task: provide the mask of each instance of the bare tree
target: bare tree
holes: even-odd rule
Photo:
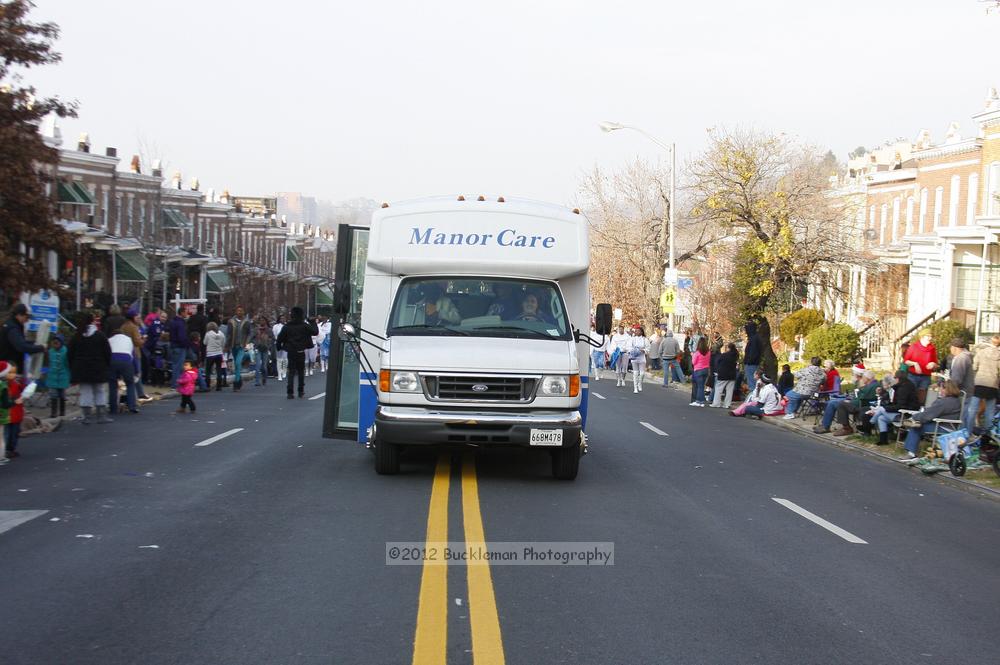
[[[669,228],[667,223],[671,204],[668,183],[668,171],[637,158],[622,169],[610,174],[596,168],[585,177],[581,185],[581,192],[591,225],[591,286],[596,300],[614,303],[623,310],[624,320],[653,326],[660,321],[659,301],[662,290],[663,271],[668,261]],[[718,238],[707,223],[681,214],[679,206],[675,212],[677,265],[701,252]]]

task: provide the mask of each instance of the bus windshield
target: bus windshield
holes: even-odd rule
[[[449,277],[415,277],[405,279],[397,291],[387,335],[448,335],[565,340],[571,339],[569,322],[562,296],[553,282],[502,278]]]

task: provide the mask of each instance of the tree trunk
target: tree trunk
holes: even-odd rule
[[[777,358],[772,348],[770,324],[766,316],[761,315],[758,319],[757,337],[761,346],[761,359],[760,366],[766,376],[772,379],[772,381],[777,381],[778,369]]]

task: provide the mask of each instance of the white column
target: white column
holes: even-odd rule
[[[978,196],[978,173],[971,173],[968,178],[967,203],[967,208],[966,215],[967,219],[966,223],[969,227],[975,224],[976,208],[976,204]]]
[[[199,299],[204,300],[206,299],[207,277],[207,267],[204,263],[200,266],[199,289]]]
[[[939,317],[942,317],[949,313],[952,307],[952,298],[954,271],[953,261],[954,259],[954,246],[950,243],[943,243],[941,249],[940,255],[941,259],[941,278],[940,282],[941,286],[938,299],[937,310]]]
[[[893,199],[892,220],[892,224],[891,239],[892,243],[896,243],[898,236],[898,231],[900,220],[901,202],[901,198],[898,196]]]
[[[117,305],[118,303],[117,267],[116,260],[116,250],[114,246],[111,247],[112,271],[112,292],[113,304]]]

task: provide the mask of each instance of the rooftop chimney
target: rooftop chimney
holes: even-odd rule
[[[89,135],[85,132],[80,134],[78,141],[78,151],[86,153],[90,153],[90,144]]]
[[[171,188],[179,190],[183,187],[181,187],[182,176],[180,170],[174,172],[171,183]]]
[[[197,177],[193,177],[191,181],[190,188],[193,191],[199,191],[200,184],[198,179]]]
[[[106,156],[108,157],[117,158],[117,149],[114,147],[106,147]]]
[[[161,161],[158,159],[153,161],[152,166],[152,176],[162,178],[162,166]]]
[[[133,155],[130,165],[130,172],[138,174],[141,173],[141,164],[139,155]]]

